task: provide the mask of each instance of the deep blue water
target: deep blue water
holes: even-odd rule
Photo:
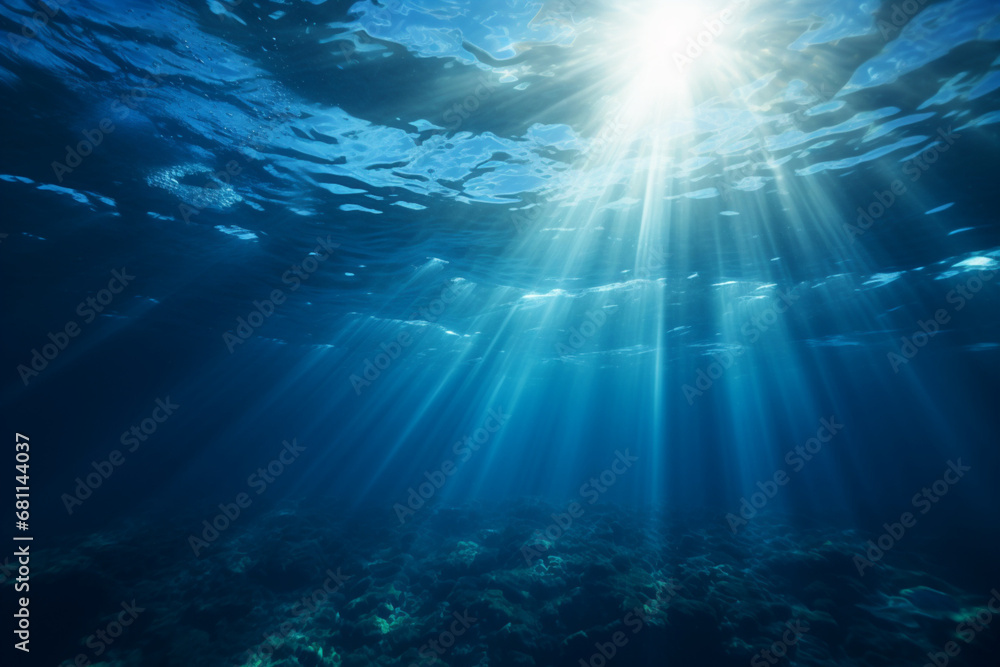
[[[20,590],[7,560],[2,571],[8,653],[18,664],[187,665],[845,665],[1000,664],[999,622],[967,627],[1000,586],[1000,309],[1000,226],[996,212],[1000,114],[1000,4],[986,0],[703,3],[483,0],[116,2],[0,2],[3,331],[3,424],[30,440],[30,529],[8,535],[31,535],[31,591]],[[17,597],[31,593],[30,653],[14,649]],[[133,598],[144,611],[113,642],[95,639]],[[292,607],[341,569],[349,578],[306,614]],[[426,644],[450,630],[453,612],[477,617],[439,651]],[[796,621],[807,625],[781,652],[762,657]]]

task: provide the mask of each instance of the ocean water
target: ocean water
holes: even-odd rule
[[[1000,666],[1000,309],[1000,227],[996,213],[1000,115],[1000,4],[990,0],[610,2],[591,0],[210,0],[204,1],[0,0],[1,267],[4,290],[2,417],[8,443],[3,495],[11,505],[0,559],[6,664],[77,666],[662,666]]]

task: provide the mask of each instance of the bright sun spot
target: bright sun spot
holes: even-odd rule
[[[630,4],[616,10],[613,27],[601,32],[604,46],[592,55],[600,59],[600,89],[608,93],[594,109],[594,144],[589,160],[596,165],[615,163],[628,158],[632,147],[641,146],[643,163],[656,164],[663,160],[679,160],[681,148],[677,139],[688,134],[699,104],[704,100],[727,95],[736,86],[743,63],[739,50],[742,28],[738,23],[748,0],[662,0],[655,4],[647,0],[639,0],[640,4]]]
[[[644,104],[679,103],[688,100],[692,76],[709,68],[709,60],[717,46],[716,42],[731,28],[734,16],[733,10],[707,7],[705,3],[694,4],[677,2],[630,13],[625,26],[625,34],[618,37],[625,57],[620,60],[617,75],[628,83],[630,101]]]

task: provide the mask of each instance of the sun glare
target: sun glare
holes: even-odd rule
[[[628,100],[633,104],[656,105],[669,104],[673,106],[690,101],[690,88],[697,83],[696,79],[710,72],[720,46],[719,41],[731,30],[735,17],[735,11],[729,7],[721,9],[691,4],[671,3],[665,6],[631,13],[621,40],[624,57],[619,61],[616,76],[626,83]]]

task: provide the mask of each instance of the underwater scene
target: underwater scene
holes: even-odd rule
[[[981,0],[0,0],[0,166],[4,463],[0,569],[5,667],[1000,667],[1000,2]]]

